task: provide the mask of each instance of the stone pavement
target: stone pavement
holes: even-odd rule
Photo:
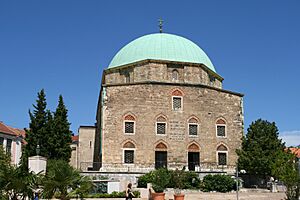
[[[237,200],[236,193],[192,193],[190,194],[186,194],[185,199],[186,200]],[[285,194],[283,193],[261,193],[249,192],[245,192],[243,193],[239,193],[239,200],[282,200],[285,198]]]
[[[237,199],[236,194],[235,192],[225,193],[220,193],[212,192],[214,193],[204,192],[192,192],[190,193],[186,193],[185,196],[185,200],[235,200]],[[239,195],[239,200],[284,200],[285,196],[286,196],[285,193],[280,193],[260,192],[254,192],[250,191],[248,192],[240,192]],[[171,192],[167,192],[166,195],[166,200],[174,199],[173,194],[175,193]]]

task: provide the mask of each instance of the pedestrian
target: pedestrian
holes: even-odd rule
[[[39,196],[37,192],[35,194],[34,200],[39,200]]]
[[[126,200],[132,200],[133,197],[135,197],[132,191],[132,185],[133,184],[129,183],[126,190]]]

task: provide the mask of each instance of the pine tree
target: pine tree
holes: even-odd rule
[[[36,151],[37,145],[40,145],[40,155],[43,156],[47,156],[47,132],[45,128],[47,123],[46,106],[47,105],[46,100],[46,96],[43,88],[39,93],[38,91],[38,97],[36,101],[36,105],[33,104],[34,109],[33,113],[29,110],[30,121],[29,125],[29,129],[26,129],[26,135],[25,139],[27,143],[22,153],[22,164],[25,168],[26,169],[27,167],[28,157],[36,155]]]
[[[72,133],[70,130],[70,124],[67,119],[68,117],[67,113],[68,111],[64,103],[62,95],[60,95],[58,105],[54,114],[53,123],[52,127],[53,133],[50,144],[51,143],[53,145],[51,149],[51,156],[48,158],[55,159],[62,159],[68,161],[70,161],[69,160],[71,156],[71,149],[70,145],[72,141]]]
[[[238,163],[240,169],[246,170],[247,174],[256,175],[262,178],[265,178],[272,175],[272,168],[277,158],[278,152],[281,152],[285,149],[284,144],[278,137],[279,133],[277,128],[274,122],[272,123],[265,120],[259,119],[251,124],[248,129],[248,133],[243,139],[242,144],[242,148],[236,152],[239,156]]]

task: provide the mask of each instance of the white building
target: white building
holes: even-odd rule
[[[0,146],[1,144],[6,152],[7,153],[11,155],[11,164],[16,165],[18,165],[20,161],[22,152],[22,145],[24,141],[23,139],[25,136],[25,131],[20,129],[14,128],[6,125],[2,122],[0,122]]]

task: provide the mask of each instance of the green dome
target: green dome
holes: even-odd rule
[[[176,35],[163,33],[156,33],[143,36],[134,40],[122,48],[114,57],[110,63],[108,68],[111,68],[131,63],[148,59],[161,60],[184,62],[197,63],[205,65],[213,71],[216,72],[214,67],[212,63],[209,58],[201,48],[191,41],[185,38]]]

